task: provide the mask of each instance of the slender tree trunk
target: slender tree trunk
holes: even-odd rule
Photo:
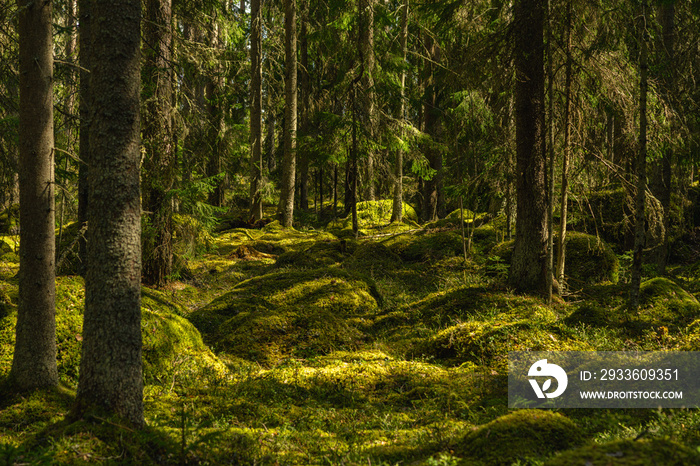
[[[435,142],[440,136],[440,130],[438,92],[437,88],[438,84],[435,77],[434,63],[439,61],[439,48],[432,37],[426,32],[426,48],[428,52],[428,57],[424,63],[424,77],[425,93],[423,106],[424,130]],[[424,180],[423,187],[423,206],[422,211],[424,221],[436,221],[443,208],[444,202],[442,188],[442,167],[443,163],[441,150],[428,146],[425,150],[431,169],[435,170],[435,175],[429,180]]]
[[[565,84],[564,131],[564,142],[561,173],[560,219],[559,232],[557,243],[556,277],[558,281],[560,294],[564,291],[566,286],[564,273],[565,269],[565,257],[567,228],[568,200],[568,165],[571,154],[571,96],[572,74],[572,45],[571,38],[572,16],[572,0],[567,0],[566,27],[566,54],[565,77]]]
[[[661,94],[666,106],[672,132],[675,132],[675,120],[673,111],[675,94],[675,55],[674,51],[675,33],[675,0],[659,2],[659,13],[662,29],[662,47],[663,51],[662,62],[663,62],[661,80]],[[669,248],[669,238],[672,180],[672,169],[673,149],[671,145],[667,144],[660,161],[661,169],[656,173],[660,178],[658,185],[658,197],[663,209],[663,236],[657,257],[657,264],[660,274],[665,275]]]
[[[58,384],[56,339],[55,332],[55,228],[54,192],[53,79],[52,2],[36,2],[20,0],[18,4],[20,57],[19,163],[20,205],[20,244],[19,301],[17,317],[15,347],[10,378],[17,388],[24,390],[40,387],[50,387]]]
[[[266,131],[267,133],[265,142],[266,148],[266,154],[268,174],[271,174],[276,171],[275,146],[275,127],[276,123],[275,118],[275,109],[273,104],[272,93],[269,84],[266,99]]]
[[[223,113],[222,105],[220,101],[222,90],[222,85],[220,77],[210,77],[207,81],[205,89],[207,111],[209,118],[208,134],[207,139],[210,149],[207,166],[207,175],[210,176],[222,175],[222,167]],[[210,192],[208,201],[211,205],[219,207],[223,206],[224,202],[224,179],[219,179],[216,183],[215,188]],[[219,47],[219,25],[215,23],[211,25],[209,42],[211,47],[215,49]]]
[[[647,18],[646,7],[646,2],[643,2],[637,21],[639,32],[639,45],[640,49],[639,56],[640,83],[639,100],[639,134],[636,167],[635,221],[635,227],[633,257],[630,282],[629,307],[633,310],[638,308],[641,279],[641,271],[643,259],[643,250],[645,242],[645,216],[646,184],[646,166],[647,108],[648,78],[648,59],[646,23]]]
[[[262,187],[263,166],[262,149],[262,52],[261,48],[262,42],[262,25],[261,0],[251,0],[251,100],[252,104],[250,117],[251,173],[251,215],[256,221],[263,218]]]
[[[396,161],[394,179],[392,212],[391,221],[402,222],[403,174],[403,151],[400,147],[396,153]],[[401,42],[402,63],[405,65],[407,54],[408,20],[409,0],[404,0],[402,16],[402,29],[400,42]],[[404,68],[401,73],[400,84],[400,101],[398,118],[402,126],[400,134],[403,141],[405,134],[403,127],[405,115],[405,95],[406,69]]]
[[[80,162],[78,172],[78,222],[82,230],[87,223],[88,181],[89,151],[89,130],[91,114],[90,103],[91,98],[90,91],[90,70],[92,66],[91,55],[91,30],[92,16],[91,12],[92,0],[78,0],[79,20],[79,60],[80,66],[79,111],[80,119],[79,154]],[[84,276],[87,260],[87,244],[83,236],[79,241],[80,274]]]
[[[552,301],[553,277],[553,248],[554,232],[553,225],[554,203],[554,126],[553,110],[554,108],[554,76],[553,55],[551,43],[553,39],[552,24],[551,16],[552,18],[551,0],[547,0],[547,43],[546,47],[547,63],[547,136],[548,171],[547,176],[547,244],[546,275],[546,300],[549,305]]]
[[[362,119],[364,129],[370,139],[370,143],[374,141],[374,136],[376,122],[374,104],[374,0],[358,0],[359,15],[359,51],[364,71],[361,78],[362,94]],[[366,156],[364,172],[366,176],[364,193],[366,200],[374,201],[376,197],[375,188],[375,157],[374,150],[368,148]]]
[[[350,205],[352,216],[352,228],[354,236],[358,236],[359,229],[357,213],[357,196],[358,166],[358,152],[357,121],[356,95],[355,84],[353,82],[350,97],[351,95],[352,127],[352,134],[351,159],[352,167],[351,194]]]
[[[301,121],[300,133],[302,138],[308,134],[309,126],[310,108],[311,80],[309,74],[308,47],[308,36],[307,31],[309,0],[305,0],[302,4],[302,10],[301,27],[299,44],[301,65],[299,70],[301,103],[299,110],[299,114]],[[299,167],[299,205],[302,210],[308,211],[309,207],[308,199],[309,195],[309,176],[310,156],[307,150],[298,151]]]
[[[280,210],[283,226],[290,229],[293,225],[295,190],[296,153],[297,111],[297,49],[296,26],[296,0],[285,0],[285,68],[286,72],[285,83],[285,118],[283,170],[281,188]]]
[[[509,278],[510,284],[517,290],[545,294],[547,244],[547,204],[545,178],[544,68],[543,61],[544,3],[537,0],[516,0],[514,10],[515,32],[515,66],[516,74],[515,97],[516,137],[516,168],[517,210],[515,242]]]
[[[110,0],[95,0],[92,5],[92,49],[93,65],[91,79],[93,117],[90,136],[88,261],[85,285],[85,303],[82,351],[77,394],[72,417],[84,417],[94,412],[103,415],[115,415],[135,426],[144,426],[140,293],[141,272],[140,128],[141,58],[140,49],[141,0],[125,0],[117,3]]]
[[[143,279],[145,283],[160,286],[164,284],[172,273],[172,232],[172,201],[170,197],[174,184],[176,168],[172,126],[172,113],[173,83],[171,75],[172,9],[172,0],[146,0],[145,5],[144,39],[143,52],[145,59],[142,79],[144,84],[143,89],[144,111],[142,118],[145,152],[143,177],[143,208],[148,214],[149,222],[143,236]]]

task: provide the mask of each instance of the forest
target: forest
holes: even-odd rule
[[[509,403],[509,353],[544,351],[700,352],[700,88],[700,0],[0,0],[0,464],[475,465],[700,465],[700,416],[696,407],[539,409],[529,402]]]

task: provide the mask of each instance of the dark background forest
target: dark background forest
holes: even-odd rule
[[[699,351],[700,347],[700,189],[696,167],[700,161],[700,2],[667,0],[436,0],[432,1],[352,0],[61,0],[0,2],[0,463],[273,464],[700,464],[700,416],[688,409],[557,410],[507,409],[507,352],[518,350],[620,351],[627,350]]]

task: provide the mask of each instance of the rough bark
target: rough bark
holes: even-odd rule
[[[426,48],[428,52],[428,57],[424,63],[423,77],[425,89],[423,106],[424,130],[434,142],[440,138],[441,127],[438,94],[434,63],[439,61],[440,50],[438,46],[430,35],[426,33]],[[423,198],[422,215],[424,221],[436,221],[444,209],[443,178],[443,159],[441,150],[429,145],[424,149],[431,169],[436,172],[430,180],[424,180],[423,187]]]
[[[164,284],[172,273],[172,235],[173,231],[172,218],[172,204],[170,193],[174,185],[176,164],[173,141],[172,118],[173,81],[171,76],[172,0],[147,0],[145,4],[144,38],[143,51],[145,58],[143,73],[143,89],[144,111],[142,117],[145,152],[143,178],[143,208],[147,213],[149,221],[143,236],[143,279],[145,283],[159,286]]]
[[[311,82],[309,73],[308,50],[308,36],[307,29],[309,1],[303,2],[299,46],[300,61],[299,76],[300,80],[299,93],[301,96],[301,102],[299,106],[300,132],[302,138],[307,135],[309,130]],[[299,168],[298,172],[299,178],[299,205],[302,210],[308,211],[309,207],[308,199],[309,193],[309,177],[310,155],[307,150],[298,151]]]
[[[281,184],[280,212],[283,226],[289,228],[293,225],[295,189],[296,154],[297,106],[297,49],[296,26],[296,0],[285,0],[285,110],[283,170]]]
[[[403,152],[400,147],[396,152],[396,156],[394,178],[392,211],[391,221],[402,221],[403,178]],[[402,29],[400,43],[403,63],[406,63],[407,53],[408,23],[409,0],[405,0],[402,10]],[[400,84],[400,101],[398,118],[403,129],[400,132],[402,139],[404,137],[403,122],[405,115],[405,93],[406,71],[404,68],[401,73]]]
[[[374,0],[359,0],[359,50],[364,72],[361,78],[362,97],[361,102],[362,110],[362,121],[364,130],[370,141],[368,145],[365,162],[365,183],[364,196],[366,200],[374,201],[376,197],[375,188],[375,156],[374,151],[371,147],[374,137],[376,121],[374,103],[374,70],[375,66],[374,53]]]
[[[256,220],[260,220],[263,215],[262,190],[263,163],[262,152],[262,49],[262,21],[261,0],[251,0],[251,100],[250,129],[251,160],[250,164],[251,188],[251,216]]]
[[[55,328],[55,229],[53,154],[53,80],[52,3],[20,0],[18,4],[19,10],[20,72],[19,148],[20,232],[19,303],[17,317],[15,348],[10,376],[15,386],[22,390],[58,385]]]
[[[564,117],[564,142],[561,173],[560,220],[559,231],[557,242],[556,276],[559,286],[560,294],[564,291],[566,286],[564,272],[565,272],[566,246],[567,223],[568,211],[568,166],[571,153],[571,96],[572,74],[572,46],[571,37],[572,15],[572,0],[567,0],[566,28],[566,54],[565,77],[565,87],[564,92],[565,96]]]
[[[646,142],[647,132],[647,104],[648,82],[648,59],[646,21],[646,3],[643,3],[637,21],[637,26],[639,30],[639,70],[640,78],[639,101],[639,129],[636,167],[635,220],[633,257],[630,280],[629,307],[634,310],[638,308],[641,280],[641,272],[646,233],[645,228],[646,178],[646,158],[647,146]]]
[[[92,3],[90,0],[78,0],[79,20],[79,59],[80,69],[79,104],[80,132],[79,141],[79,154],[80,162],[78,170],[78,222],[82,228],[87,222],[88,184],[89,147],[90,103],[90,88],[91,48],[90,44],[92,16],[90,11]],[[84,276],[87,260],[87,244],[84,237],[79,240],[80,273]]]
[[[140,319],[141,245],[140,236],[141,214],[140,191],[140,41],[141,0],[95,0],[93,4],[92,41],[93,65],[91,78],[93,115],[90,136],[91,163],[89,168],[88,249],[88,264],[85,283],[86,293],[83,332],[83,341],[79,380],[73,416],[82,417],[94,412],[117,416],[136,426],[143,426],[143,387]]]
[[[516,158],[516,185],[517,209],[515,241],[509,278],[510,285],[519,291],[542,294],[546,292],[547,203],[545,181],[545,147],[543,42],[544,4],[537,0],[517,0],[514,7],[515,59],[516,80],[515,89]]]

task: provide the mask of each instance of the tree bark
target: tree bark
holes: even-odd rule
[[[393,197],[392,212],[391,221],[402,222],[403,174],[403,151],[400,147],[396,153],[396,158],[394,178]],[[405,66],[407,55],[408,21],[409,4],[409,0],[404,0],[404,4],[402,10],[401,46],[402,62]],[[401,73],[400,84],[400,101],[398,118],[402,128],[400,132],[403,141],[405,133],[403,128],[405,113],[405,93],[406,69],[404,68]]]
[[[205,86],[205,95],[207,111],[209,118],[208,132],[207,139],[209,146],[209,152],[207,164],[207,176],[212,177],[222,174],[222,159],[223,117],[223,110],[219,101],[221,93],[221,81],[219,77],[209,76]],[[224,194],[223,178],[216,181],[214,188],[209,194],[208,203],[219,208],[224,205]],[[219,46],[219,24],[213,23],[209,32],[209,45],[216,50]],[[216,70],[210,70],[210,73],[216,74]]]
[[[546,291],[547,205],[545,181],[545,146],[543,45],[544,4],[537,0],[516,0],[514,9],[516,82],[515,87],[516,145],[516,184],[517,206],[516,231],[509,282],[517,291],[538,293],[544,295]]]
[[[287,228],[291,228],[293,223],[295,188],[296,154],[297,106],[297,55],[296,20],[296,0],[285,0],[285,69],[286,73],[285,84],[285,120],[284,143],[284,154],[280,204],[279,208],[282,220],[282,225]]]
[[[262,152],[262,49],[262,25],[261,0],[251,0],[251,101],[252,105],[250,117],[251,173],[251,216],[256,220],[262,219],[263,215],[262,190],[263,163]]]
[[[299,117],[301,120],[300,131],[302,139],[307,135],[309,130],[311,82],[309,73],[308,50],[308,37],[307,28],[309,1],[302,2],[302,10],[301,27],[299,43],[301,65],[299,70],[301,103],[299,110]],[[302,150],[298,152],[299,164],[299,193],[298,197],[300,209],[308,212],[309,206],[308,200],[309,192],[309,177],[310,155],[307,150]]]
[[[40,387],[50,387],[58,384],[56,339],[55,334],[55,221],[54,201],[53,68],[52,19],[52,2],[36,2],[21,0],[18,2],[20,57],[19,166],[20,202],[20,246],[19,295],[15,347],[10,378],[17,388],[24,390]]]
[[[145,59],[143,73],[143,89],[144,110],[142,118],[145,153],[143,176],[143,208],[148,214],[149,222],[143,236],[143,279],[146,284],[162,286],[172,273],[172,232],[172,204],[170,193],[174,185],[176,164],[173,141],[172,116],[173,81],[171,77],[172,0],[147,0],[145,4],[144,39],[143,52]]]
[[[645,242],[645,219],[646,181],[646,157],[647,147],[646,143],[647,131],[647,104],[648,82],[648,57],[646,23],[647,18],[646,7],[646,2],[643,2],[637,20],[637,25],[639,29],[639,65],[640,79],[639,102],[639,134],[636,167],[635,222],[633,256],[630,281],[629,302],[630,309],[634,310],[638,308],[641,279],[641,271],[643,259],[643,250]]]
[[[362,119],[364,131],[368,136],[370,144],[365,145],[368,147],[365,162],[365,183],[364,196],[366,200],[374,201],[376,197],[375,188],[375,156],[374,151],[371,147],[374,141],[376,120],[375,116],[374,97],[374,0],[359,0],[359,43],[360,58],[363,64],[363,74],[361,78],[362,95]]]
[[[91,116],[90,107],[90,70],[92,65],[91,58],[91,29],[92,17],[91,12],[92,2],[88,0],[78,0],[79,20],[79,62],[80,66],[79,109],[80,126],[79,133],[79,154],[80,162],[78,170],[78,222],[82,230],[87,223],[88,183],[89,149],[89,129]],[[80,273],[84,276],[87,262],[87,244],[84,237],[79,240]]]
[[[572,0],[567,0],[566,27],[566,54],[565,77],[565,96],[564,119],[564,144],[562,161],[561,176],[560,217],[559,233],[557,243],[556,275],[558,282],[560,295],[564,290],[566,285],[564,273],[565,272],[566,244],[568,208],[568,165],[571,154],[571,96],[572,74],[572,45],[571,38],[572,16]]]
[[[432,37],[426,32],[426,48],[428,52],[428,57],[424,63],[424,80],[425,92],[423,106],[424,130],[434,142],[440,138],[440,114],[439,110],[438,85],[435,75],[435,68],[434,63],[439,61],[440,49]],[[425,149],[430,168],[436,172],[430,180],[424,180],[423,187],[423,203],[422,212],[424,221],[436,221],[444,209],[443,178],[443,162],[442,151],[429,145]]]
[[[82,352],[79,380],[73,417],[83,417],[93,412],[117,416],[135,426],[144,426],[140,313],[141,251],[140,230],[141,220],[140,183],[140,66],[141,62],[140,43],[141,0],[95,0],[93,4],[92,43],[93,64],[91,80],[93,114],[90,137],[91,162],[89,167],[88,254]]]

